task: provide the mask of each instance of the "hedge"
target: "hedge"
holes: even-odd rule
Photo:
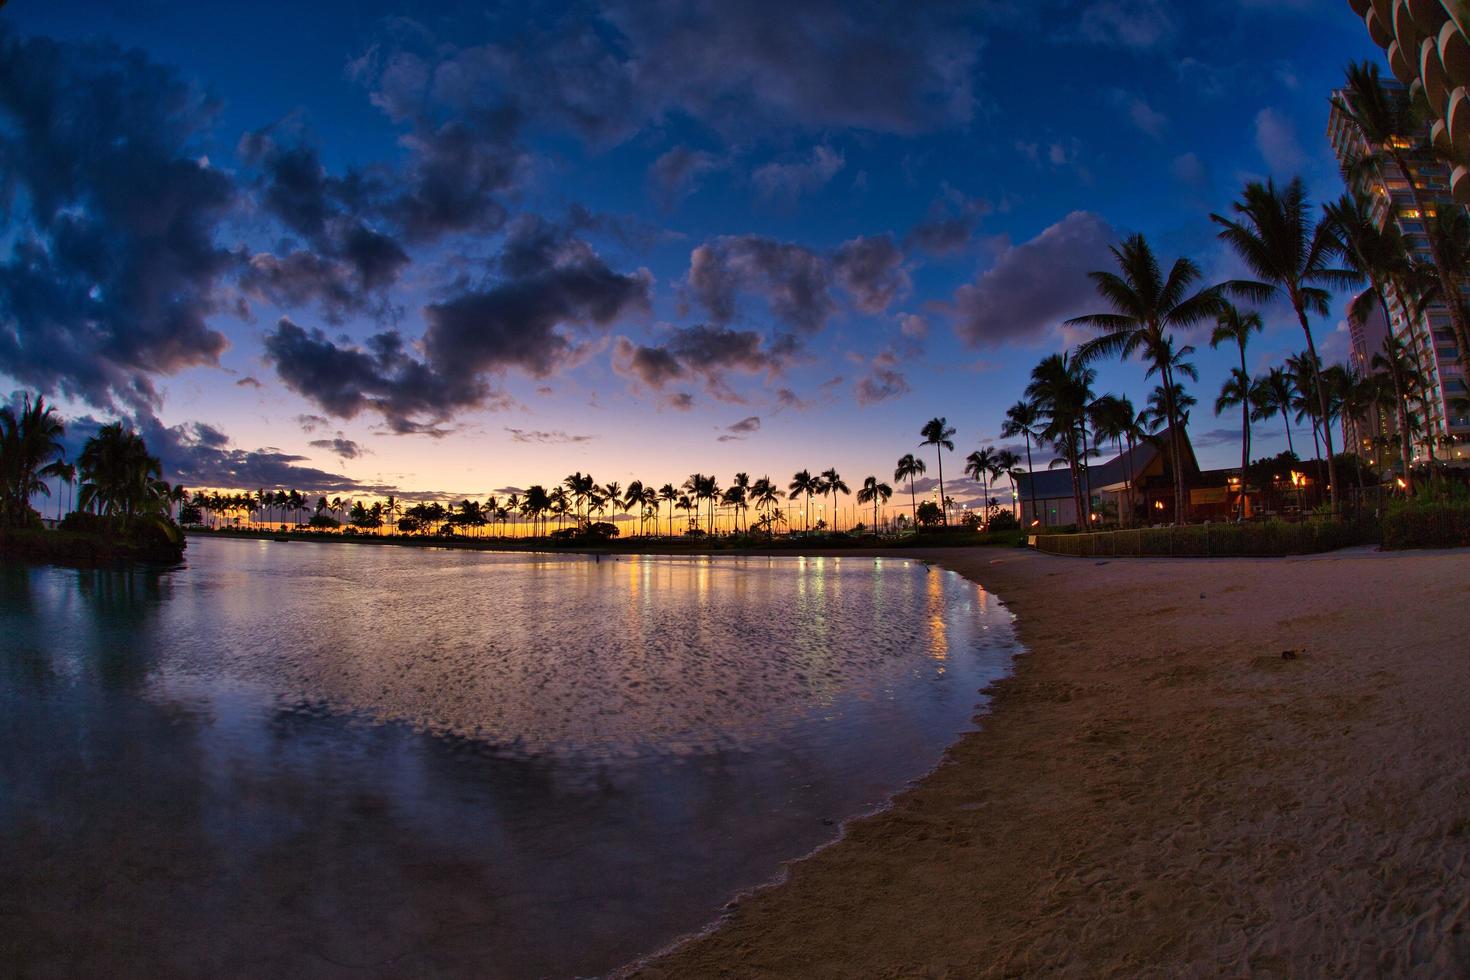
[[[1241,524],[1212,524],[1136,529],[1064,535],[1037,535],[1037,549],[1049,553],[1082,557],[1135,557],[1154,556],[1199,557],[1276,556],[1322,552],[1355,545],[1378,543],[1380,533],[1377,523],[1371,520],[1316,520],[1298,523],[1277,521]]]
[[[1470,501],[1434,501],[1430,502],[1413,502],[1392,508],[1383,520],[1383,548],[1388,549],[1470,547]]]

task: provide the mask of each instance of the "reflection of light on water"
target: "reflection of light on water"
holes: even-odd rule
[[[926,577],[928,585],[930,645],[932,659],[939,661],[947,661],[949,653],[946,624],[944,618],[943,573],[937,572],[931,569]]]

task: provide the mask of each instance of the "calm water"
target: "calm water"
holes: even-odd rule
[[[153,974],[567,976],[601,973],[707,924],[737,891],[761,883],[932,766],[973,717],[983,686],[1006,671],[1014,645],[1008,612],[974,583],[912,561],[860,559],[590,558],[193,539],[183,569],[112,571],[0,566],[0,961],[27,971],[81,975]]]

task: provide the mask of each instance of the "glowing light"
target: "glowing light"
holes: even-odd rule
[[[1394,480],[1400,489],[1407,489],[1408,485],[1402,477],[1398,477]]]

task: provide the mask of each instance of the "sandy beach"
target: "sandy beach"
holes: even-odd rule
[[[1028,651],[993,692],[992,709],[936,770],[880,814],[850,824],[843,840],[792,866],[787,881],[737,901],[719,928],[629,972],[640,977],[1274,976],[1470,975],[1470,667],[1465,612],[1470,603],[1470,553],[1345,553],[1277,560],[1089,560],[994,549],[937,552],[928,557],[979,582],[1009,605]]]

